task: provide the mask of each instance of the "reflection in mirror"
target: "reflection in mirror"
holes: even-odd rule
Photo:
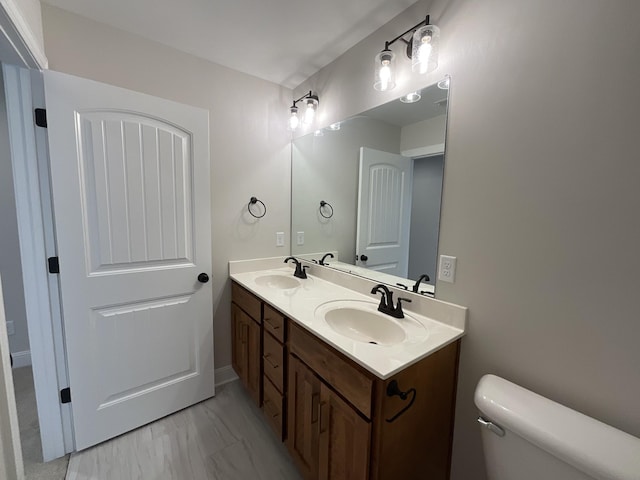
[[[435,284],[448,96],[448,80],[424,89],[412,97],[420,99],[409,104],[404,97],[359,114],[329,128],[294,139],[292,149],[292,255],[305,256],[319,261],[324,253],[333,252],[336,256],[327,263],[333,267],[392,285],[403,284],[411,290],[421,275],[426,274],[431,280],[421,282],[417,292],[433,293]]]

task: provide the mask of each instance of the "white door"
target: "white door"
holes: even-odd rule
[[[409,236],[412,190],[413,162],[411,158],[363,147],[361,147],[360,152],[357,235],[356,245],[357,265],[378,271],[406,278],[408,274]]]
[[[211,284],[198,281],[199,273],[211,274],[211,240],[208,111],[56,72],[44,71],[54,210],[60,269],[61,292],[76,448],[81,450],[203,400],[214,395],[212,296]]]

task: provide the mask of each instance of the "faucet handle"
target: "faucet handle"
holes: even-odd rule
[[[404,318],[404,313],[402,309],[402,301],[403,301],[411,303],[412,301],[413,300],[407,298],[401,297],[399,297],[397,303],[396,307],[394,308],[394,312],[393,316],[396,318]]]

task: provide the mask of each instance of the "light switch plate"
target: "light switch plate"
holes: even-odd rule
[[[454,283],[455,279],[456,257],[448,256],[444,255],[440,255],[440,259],[438,271],[438,279],[442,281],[450,283]]]
[[[285,242],[284,241],[284,232],[276,232],[276,246],[279,247],[283,247]]]
[[[304,240],[305,242],[304,235],[304,231],[300,231],[298,232],[297,233],[297,245],[300,246],[304,245]]]

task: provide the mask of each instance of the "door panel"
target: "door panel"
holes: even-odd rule
[[[411,210],[413,159],[399,155],[362,147],[360,151],[360,166],[358,208],[358,220],[356,252],[358,256],[357,264],[375,270],[402,277],[408,277],[409,230]],[[361,260],[364,254],[368,260]]]
[[[211,285],[197,282],[198,273],[211,271],[208,111],[47,70],[44,74],[47,107],[53,199],[60,269],[61,292],[72,401],[76,448],[83,449],[208,398],[214,394],[212,302]]]
[[[91,259],[91,273],[133,266],[146,267],[191,262],[193,249],[192,224],[192,170],[189,133],[157,120],[125,112],[93,111],[77,114],[78,140],[82,146],[80,164],[83,173],[82,198],[88,234],[86,247]]]

